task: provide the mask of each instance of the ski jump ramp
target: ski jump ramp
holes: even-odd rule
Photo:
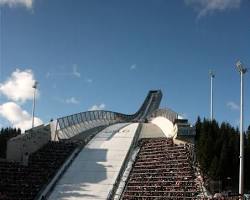
[[[75,159],[74,161],[57,183],[48,199],[51,200],[71,200],[106,199],[112,189],[121,168],[124,160],[129,150],[137,129],[138,123],[129,124],[123,123],[119,123],[111,126],[98,133],[82,150]]]

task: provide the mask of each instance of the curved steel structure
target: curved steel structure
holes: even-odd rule
[[[110,125],[116,123],[138,121],[143,121],[149,116],[156,110],[158,109],[162,98],[162,92],[159,90],[151,90],[148,94],[142,105],[138,111],[134,114],[130,115],[109,111],[100,110],[83,112],[63,117],[56,119],[56,135],[58,139],[68,139],[93,128]]]

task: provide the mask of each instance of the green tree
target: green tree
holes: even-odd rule
[[[245,173],[245,177],[250,177],[250,169],[249,171],[250,167],[250,126],[249,124],[247,131],[247,136],[245,150],[245,170],[246,168]],[[245,183],[248,190],[250,190],[250,178],[245,178]]]
[[[224,122],[219,125],[215,120],[211,121],[204,118],[202,122],[198,116],[196,124],[196,131],[199,135],[195,138],[196,142],[196,152],[198,161],[204,174],[208,175],[211,179],[226,181],[227,177],[231,178],[233,183],[238,183],[239,157],[239,130],[237,127],[236,129],[229,124]],[[250,167],[250,136],[248,135],[245,140],[246,145],[245,164],[246,169]],[[246,171],[246,177],[250,177],[250,173]],[[250,185],[250,179],[245,181]],[[250,125],[248,129],[250,131]]]
[[[196,131],[196,137],[195,135],[196,138],[194,139],[198,140],[199,139],[202,127],[202,125],[201,120],[199,115],[198,117],[195,125]]]
[[[210,165],[208,173],[211,178],[215,180],[217,177],[217,172],[218,164],[218,160],[217,156],[215,156],[212,161],[211,165]]]

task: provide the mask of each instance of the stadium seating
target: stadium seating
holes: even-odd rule
[[[192,162],[190,148],[188,145],[178,145],[174,144],[172,139],[162,138],[144,138],[139,141],[140,150],[134,163],[122,195],[122,200],[137,200],[141,199],[145,200],[162,199],[171,199],[175,200],[188,199],[200,199],[207,200],[208,198],[198,198],[197,195],[200,191],[200,186],[198,181],[195,176],[194,170],[192,166]],[[74,143],[70,143],[66,141],[56,142],[50,142],[31,155],[27,167],[16,162],[12,162],[0,161],[0,200],[33,200],[55,175],[57,171],[78,145]],[[239,199],[237,197],[209,198],[211,199]]]
[[[53,177],[57,171],[71,153],[76,148],[76,144],[64,142],[49,142],[40,149],[31,155],[29,159],[28,166],[24,166],[18,163],[14,162],[10,162],[0,161],[0,200],[32,200],[36,197],[39,192]]]
[[[146,200],[151,199],[195,199],[200,190],[199,183],[196,181],[194,172],[191,161],[189,148],[185,145],[175,145],[172,139],[162,138],[142,139],[140,142],[141,148],[138,154],[124,190],[122,197],[123,200],[142,199]]]

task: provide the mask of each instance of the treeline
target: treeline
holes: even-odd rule
[[[220,126],[215,120],[212,121],[204,119],[202,122],[199,116],[196,123],[196,155],[203,173],[213,180],[218,181],[222,181],[222,187],[224,190],[231,179],[230,184],[235,187],[238,185],[239,175],[239,151],[240,139],[239,130],[234,128],[228,123],[223,122]],[[249,125],[247,133],[245,133],[244,141],[245,147],[244,149],[245,153],[245,161],[244,165],[245,173],[245,188],[250,189],[250,137],[249,133],[250,129]]]
[[[21,130],[20,129],[12,128],[2,128],[0,131],[0,158],[5,158],[6,156],[7,141],[11,138],[21,134]]]

